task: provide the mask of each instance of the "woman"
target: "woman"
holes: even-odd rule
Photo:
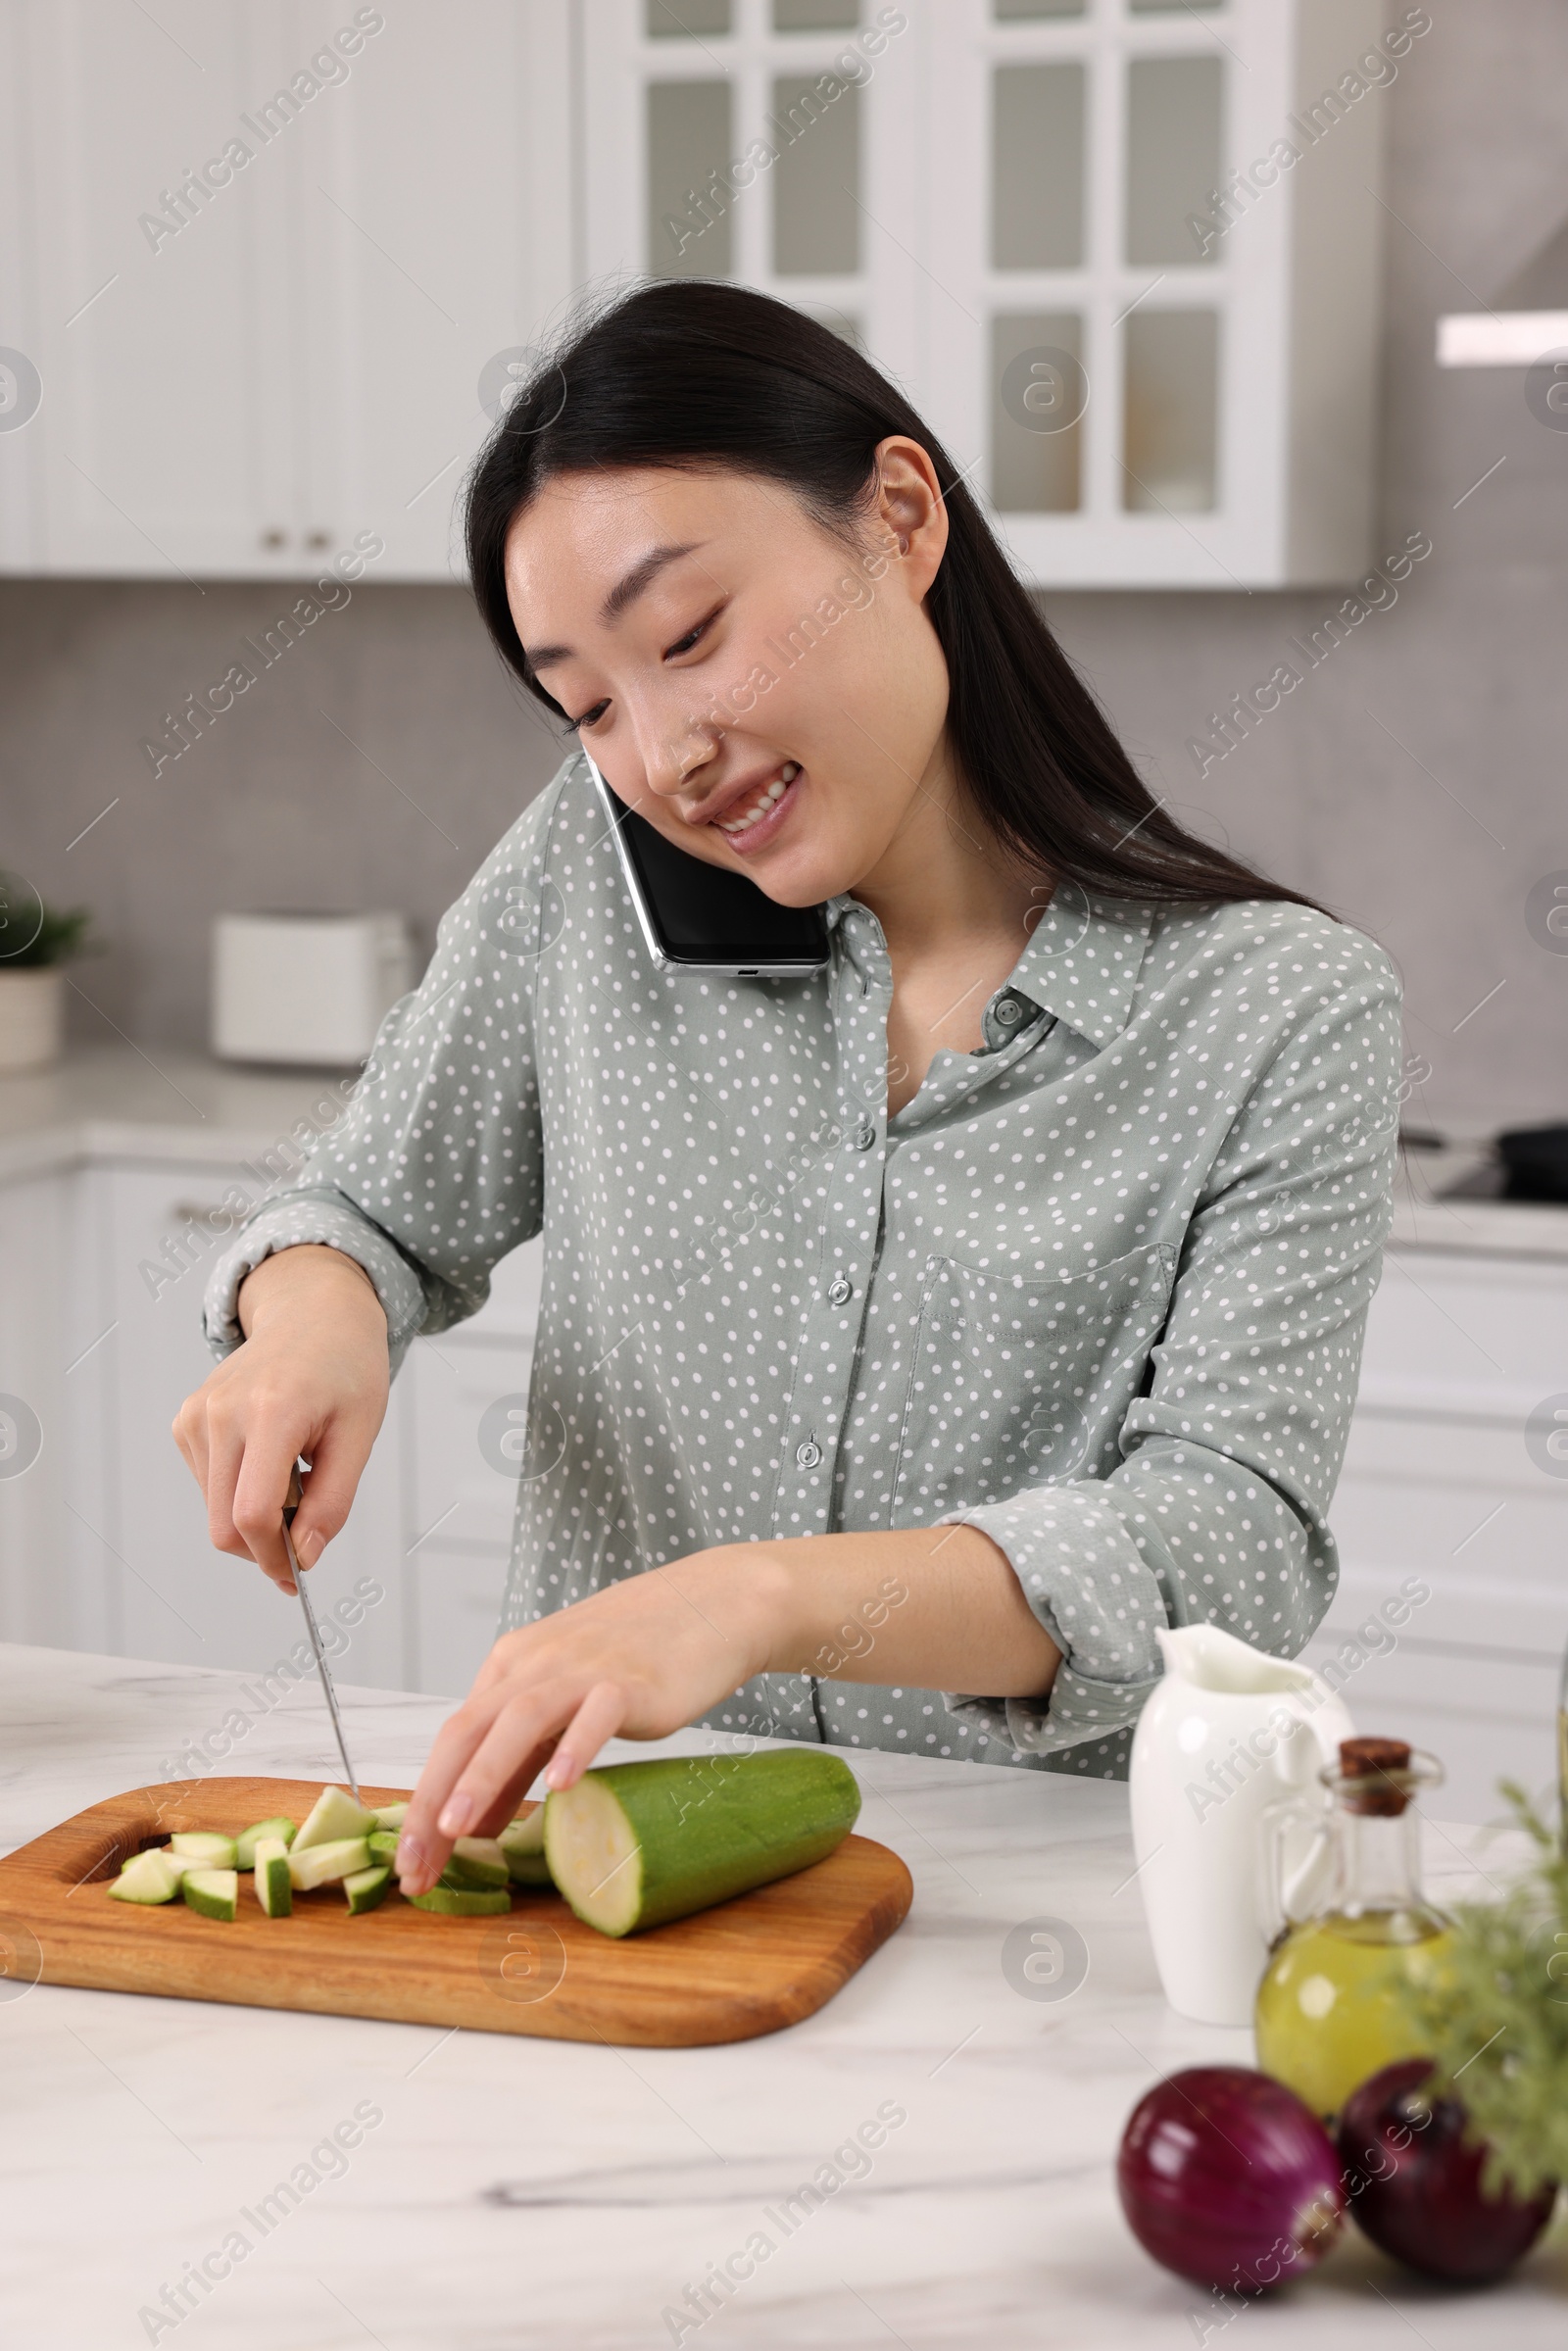
[[[615,794],[692,857],[750,876],[779,904],[826,906],[832,960],[815,978],[739,981],[661,972],[644,950],[602,808],[577,746],[446,917],[424,985],[390,1014],[350,1118],[251,1220],[209,1293],[209,1334],[223,1359],[175,1425],[209,1503],[213,1540],[289,1588],[278,1514],[296,1453],[314,1464],[294,1539],[307,1567],[344,1522],[405,1347],[476,1309],[498,1259],[544,1225],[545,1279],[506,1630],[421,1776],[398,1863],[407,1891],[431,1886],[457,1834],[494,1831],[535,1778],[568,1787],[610,1737],[658,1738],[699,1718],[716,1728],[1115,1776],[1157,1665],[1156,1626],[1205,1617],[1279,1654],[1298,1651],[1328,1604],[1336,1569],[1327,1524],[1386,1222],[1396,1113],[1397,993],[1387,959],[1361,937],[1186,832],[1144,788],[921,419],[868,362],[800,314],[747,290],[692,282],[644,287],[580,331],[507,412],[470,480],[467,552],[479,606],[504,660],[594,759]]]

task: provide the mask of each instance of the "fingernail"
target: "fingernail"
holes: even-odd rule
[[[574,1760],[570,1756],[558,1753],[552,1759],[544,1775],[546,1788],[553,1791],[564,1791],[572,1785],[576,1775]]]
[[[474,1801],[468,1794],[460,1791],[452,1796],[439,1817],[438,1826],[443,1835],[455,1837],[465,1834],[474,1814]]]
[[[318,1529],[309,1529],[295,1547],[297,1558],[302,1568],[308,1569],[314,1566],[324,1547],[324,1539]]]

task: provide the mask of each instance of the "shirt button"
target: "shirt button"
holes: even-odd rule
[[[841,1305],[849,1301],[853,1294],[852,1283],[842,1274],[838,1274],[830,1284],[826,1294],[829,1301],[835,1305]]]
[[[804,1470],[811,1470],[818,1466],[822,1458],[821,1449],[813,1440],[808,1440],[797,1446],[795,1456],[797,1465]]]
[[[853,1130],[850,1139],[854,1149],[861,1152],[868,1150],[876,1143],[876,1127],[870,1116],[862,1115]]]
[[[995,1017],[1000,1023],[1010,1026],[1017,1023],[1023,1016],[1023,1006],[1017,999],[1007,995],[999,1001],[995,1008]]]

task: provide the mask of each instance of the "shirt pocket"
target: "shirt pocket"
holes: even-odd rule
[[[1143,1389],[1151,1352],[1165,1323],[1177,1261],[1175,1247],[1157,1243],[1083,1272],[1035,1281],[979,1270],[952,1257],[933,1257],[928,1263],[901,1434],[894,1494],[893,1524],[927,1524],[952,1510],[1006,1498],[1032,1486],[1104,1474],[1116,1459],[1116,1439],[1129,1406]]]

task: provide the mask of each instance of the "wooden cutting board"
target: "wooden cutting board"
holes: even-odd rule
[[[913,1890],[905,1863],[884,1846],[853,1835],[825,1861],[694,1917],[618,1940],[580,1924],[553,1890],[516,1887],[510,1917],[455,1919],[418,1912],[392,1892],[379,1909],[352,1918],[337,1888],[297,1896],[292,1917],[272,1922],[258,1907],[249,1874],[240,1874],[239,1917],[231,1925],[203,1919],[180,1900],[149,1908],[112,1900],[106,1888],[128,1855],[187,1829],[235,1834],[247,1824],[281,1814],[303,1822],[320,1784],[239,1777],[149,1787],[95,1804],[0,1862],[0,1972],[61,1984],[626,2045],[678,2046],[741,2040],[798,2022],[821,2007],[904,1921]],[[368,1805],[396,1803],[410,1790],[365,1788]]]

